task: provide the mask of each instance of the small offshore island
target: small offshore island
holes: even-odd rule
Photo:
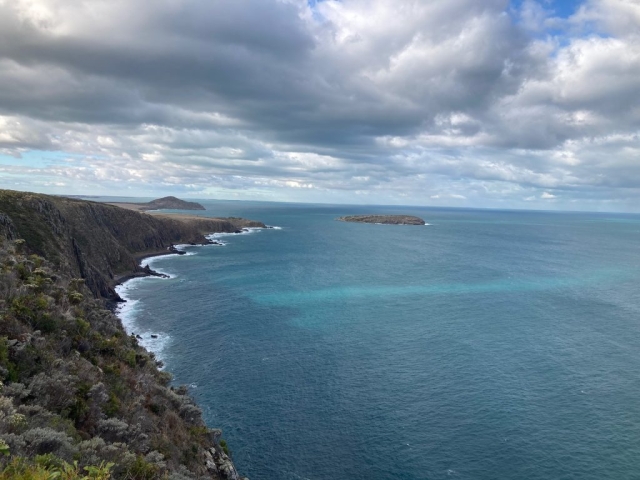
[[[389,225],[424,225],[427,223],[422,219],[416,216],[404,215],[356,215],[352,216],[344,216],[337,219],[339,221],[357,223],[386,224]]]

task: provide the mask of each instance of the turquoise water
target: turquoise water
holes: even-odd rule
[[[189,247],[189,256],[156,258],[151,265],[174,276],[170,280],[146,279],[127,284],[125,322],[161,357],[178,384],[189,384],[210,426],[222,427],[239,470],[252,479],[640,479],[640,216],[415,208],[321,206],[211,201],[203,214],[243,216],[283,228],[225,237],[226,247]],[[415,227],[352,224],[333,221],[335,217],[349,214],[389,212],[421,215],[431,226]]]

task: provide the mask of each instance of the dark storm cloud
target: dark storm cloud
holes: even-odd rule
[[[30,24],[8,3],[0,10],[0,55],[20,66],[5,65],[5,96],[0,98],[5,111],[67,121],[100,122],[168,123],[167,115],[160,106],[180,106],[194,110],[214,109],[244,121],[248,127],[269,133],[275,140],[305,144],[359,144],[382,134],[403,135],[416,132],[440,111],[480,108],[494,92],[511,79],[502,79],[504,66],[515,43],[524,44],[506,18],[493,18],[501,10],[495,5],[465,13],[473,34],[483,36],[484,45],[477,51],[465,51],[470,45],[454,45],[468,24],[459,20],[460,12],[455,8],[433,13],[444,17],[418,23],[391,47],[374,42],[353,53],[350,45],[316,45],[334,38],[336,27],[327,20],[311,30],[294,4],[261,1],[158,2],[151,12],[140,1],[122,5],[112,22],[98,22],[96,30],[63,26],[68,18],[47,20],[43,29]],[[417,62],[400,63],[397,73],[389,70],[394,57],[411,49],[425,28],[436,26],[433,39],[426,42],[440,58],[428,63],[428,52],[418,51]],[[80,7],[64,13],[81,21],[90,12]],[[434,42],[451,42],[452,55],[462,54],[456,60]],[[380,60],[382,49],[385,57],[380,71],[366,71]],[[56,29],[72,29],[72,35],[56,34]],[[340,65],[354,55],[358,57],[355,63]],[[485,36],[492,27],[496,29],[491,39]],[[451,32],[442,29],[441,25],[451,23]],[[476,2],[457,2],[461,8]]]
[[[87,156],[50,171],[51,175],[92,183],[108,182],[107,165],[118,179],[151,184],[190,185],[194,192],[213,184],[231,188],[315,188],[330,201],[331,190],[352,190],[363,194],[384,188],[391,199],[402,193],[423,204],[427,197],[456,199],[476,195],[520,199],[531,189],[629,188],[640,185],[640,169],[636,161],[640,115],[640,64],[637,10],[622,0],[595,0],[585,3],[572,18],[556,19],[532,0],[516,11],[505,1],[452,0],[447,2],[354,0],[319,2],[313,9],[303,0],[194,0],[146,2],[138,1],[88,2],[0,0],[0,152],[17,155],[30,149],[55,150]],[[546,27],[565,33],[550,35]],[[547,191],[544,200],[558,198]]]

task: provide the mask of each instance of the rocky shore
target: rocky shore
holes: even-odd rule
[[[142,278],[152,276],[164,278],[170,278],[166,275],[152,270],[148,265],[142,266],[144,260],[150,258],[169,255],[185,255],[187,252],[178,248],[177,246],[172,244],[167,248],[157,252],[135,256],[139,266],[135,271],[114,276],[112,283],[113,287],[123,284],[129,280],[136,278]],[[224,244],[216,240],[212,240],[207,238],[205,243],[200,243],[190,242],[188,246],[205,246],[209,245],[220,246],[224,246]],[[107,305],[109,309],[114,310],[117,304],[123,300],[117,295],[107,300]],[[224,233],[235,233],[239,234],[246,230],[244,227],[243,229]],[[265,226],[260,228],[270,229],[274,227]]]

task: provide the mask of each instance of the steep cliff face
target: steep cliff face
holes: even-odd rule
[[[207,428],[202,419],[201,411],[188,395],[186,388],[169,386],[170,375],[158,370],[154,356],[140,347],[134,336],[127,336],[117,317],[104,308],[101,301],[94,299],[82,280],[72,278],[39,256],[28,253],[23,239],[9,240],[0,235],[0,453],[0,478],[42,478],[138,480],[164,479],[171,480],[193,480],[197,479],[240,480],[239,476],[220,439],[221,431]],[[81,473],[85,467],[100,469],[101,476],[86,476]]]
[[[243,227],[264,227],[263,223],[240,219],[194,219],[162,218],[101,203],[29,193],[0,190],[0,233],[6,232],[8,238],[22,238],[33,253],[43,256],[69,274],[83,278],[94,295],[113,300],[118,298],[113,288],[115,277],[140,271],[137,259],[142,255],[162,252],[175,243],[208,243],[204,234],[218,232],[233,232]]]
[[[50,478],[62,469],[81,471],[86,466],[99,466],[110,474],[94,478],[193,480],[198,479],[237,480],[241,479],[220,438],[221,432],[207,428],[202,419],[201,411],[189,397],[186,387],[170,387],[170,375],[159,370],[154,356],[139,346],[135,337],[126,334],[118,318],[105,308],[101,297],[114,298],[113,280],[117,274],[136,272],[139,268],[135,256],[166,250],[173,243],[206,241],[203,234],[211,232],[232,232],[247,226],[262,227],[261,223],[238,219],[189,220],[185,221],[161,218],[91,202],[9,191],[0,191],[0,451],[11,456],[0,455],[0,476],[18,472],[22,478],[36,478],[28,472],[45,470],[48,474],[37,478]],[[63,478],[89,478],[78,474]]]

